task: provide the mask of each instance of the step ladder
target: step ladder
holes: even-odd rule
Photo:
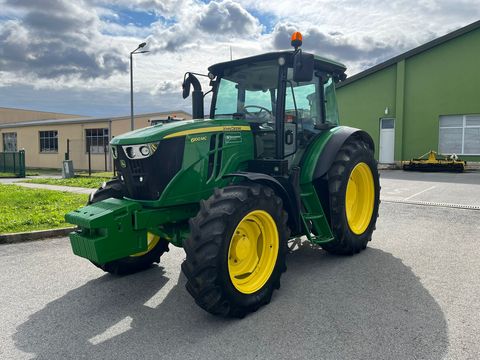
[[[311,242],[315,244],[322,244],[333,240],[334,238],[317,194],[314,187],[311,183],[300,185],[301,192],[300,195],[302,203],[304,206],[304,211],[301,211],[301,216],[307,238]]]

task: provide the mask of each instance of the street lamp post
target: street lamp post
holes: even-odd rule
[[[139,44],[137,48],[134,51],[130,52],[130,92],[131,112],[131,129],[133,132],[134,128],[134,112],[133,107],[134,109],[133,100],[133,54],[146,53],[150,51],[146,50],[138,51],[138,50],[143,48],[146,46],[146,42],[142,42],[144,43]]]

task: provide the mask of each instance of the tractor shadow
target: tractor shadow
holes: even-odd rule
[[[282,288],[275,293],[271,303],[257,312],[241,320],[224,319],[211,316],[196,306],[184,287],[186,279],[177,272],[168,276],[161,267],[155,267],[142,273],[122,278],[105,275],[69,292],[30,316],[26,322],[18,326],[13,338],[17,348],[33,355],[37,359],[108,359],[151,359],[367,359],[441,359],[446,353],[448,345],[447,324],[439,305],[409,268],[399,259],[379,249],[370,248],[355,257],[337,257],[328,255],[323,251],[303,244],[288,257],[288,271],[282,278]],[[170,289],[163,300],[154,308],[144,305],[163,289]]]

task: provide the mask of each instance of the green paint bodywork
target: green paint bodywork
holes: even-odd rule
[[[320,134],[316,136],[315,141],[309,145],[303,156],[302,160],[303,164],[300,175],[300,184],[302,185],[311,183],[313,181],[315,168],[325,146],[335,133],[342,129],[338,126],[325,131]]]
[[[158,125],[148,128],[138,130],[113,138],[111,145],[126,145],[146,143],[160,141],[166,137],[183,132],[204,129],[202,133],[197,133],[185,136],[184,156],[181,169],[174,177],[165,189],[158,200],[152,201],[135,200],[144,205],[155,208],[180,205],[187,203],[197,203],[202,199],[208,198],[216,187],[220,188],[225,186],[231,180],[222,178],[226,174],[247,169],[247,161],[253,159],[253,134],[249,131],[224,131],[212,130],[220,127],[233,130],[241,126],[249,126],[246,121],[213,119],[206,120],[193,120],[181,121],[164,125]],[[222,149],[222,157],[220,171],[209,176],[208,171],[208,161],[211,154],[215,157],[213,168],[216,169],[219,158],[219,145]],[[225,133],[223,144],[218,144],[218,138],[214,149],[210,152],[210,143],[211,137],[220,133]],[[241,138],[234,142],[227,142],[226,138],[229,133]]]
[[[71,243],[74,253],[97,263],[104,263],[147,250],[147,233],[152,233],[170,241],[173,245],[181,247],[183,242],[189,235],[188,220],[196,215],[199,210],[199,202],[212,195],[214,188],[221,188],[232,182],[232,178],[223,178],[224,175],[247,169],[247,163],[254,158],[253,134],[249,131],[222,131],[224,126],[227,130],[236,130],[240,126],[248,126],[247,122],[234,120],[202,120],[200,121],[186,121],[138,130],[115,138],[112,142],[112,146],[138,144],[161,141],[167,137],[178,133],[185,138],[185,150],[181,169],[172,179],[160,196],[158,200],[150,201],[127,199],[109,199],[89,205],[66,215],[67,222],[78,225],[79,230],[70,234]],[[320,159],[325,146],[341,127],[335,127],[319,134],[306,150],[300,176],[300,197],[306,211],[300,213],[305,234],[312,243],[320,244],[333,240],[333,236],[322,206],[313,184],[315,167]],[[187,134],[183,132],[204,129],[202,133]],[[217,136],[214,148],[210,149],[212,136]],[[213,170],[209,171],[209,161],[213,156]],[[222,163],[217,166],[222,151]],[[218,141],[223,132],[223,142]],[[229,135],[233,137],[227,141]]]
[[[170,241],[173,245],[182,246],[183,240],[189,236],[188,220],[198,213],[200,200],[205,199],[212,195],[214,188],[221,188],[232,182],[232,178],[222,178],[227,174],[247,169],[247,161],[254,159],[252,131],[238,131],[238,126],[246,127],[248,123],[235,120],[202,120],[200,121],[185,121],[138,130],[116,137],[112,142],[113,146],[137,144],[161,141],[167,137],[179,135],[185,137],[185,150],[181,169],[172,179],[158,199],[154,201],[123,199],[109,199],[83,207],[66,215],[67,222],[77,225],[80,230],[69,235],[74,253],[97,263],[104,263],[147,250],[147,233],[150,232]],[[306,210],[301,216],[305,230],[312,227],[313,235],[308,231],[304,231],[310,241],[319,244],[334,239],[317,194],[312,183],[315,167],[326,144],[340,128],[336,127],[318,135],[314,143],[310,144],[304,155],[305,160],[300,175],[301,198]],[[213,169],[217,169],[220,150],[222,154],[222,162],[218,172],[207,169],[209,159],[214,159]],[[214,148],[210,150],[211,136],[217,136]],[[203,133],[183,134],[201,129]],[[223,133],[223,142],[219,143],[219,133]],[[224,129],[237,131],[221,131]]]
[[[122,146],[149,144],[150,151],[157,151],[162,143],[172,138],[180,138],[183,143],[183,157],[181,165],[156,200],[120,199],[108,199],[92,204],[66,215],[67,222],[78,225],[79,229],[69,235],[74,253],[97,263],[104,263],[146,251],[148,233],[153,233],[177,246],[182,246],[183,242],[189,235],[188,220],[196,215],[200,208],[200,201],[209,198],[213,193],[215,188],[221,188],[241,180],[234,177],[224,177],[229,174],[248,170],[249,161],[254,159],[255,143],[249,122],[239,119],[203,119],[173,122],[140,129],[116,137],[110,142],[119,155]],[[302,233],[294,236],[305,234],[312,243],[321,244],[334,239],[320,200],[313,183],[315,168],[321,157],[326,145],[341,127],[334,127],[317,134],[304,150],[300,175],[300,200],[303,206],[300,213]],[[335,98],[335,90],[332,85],[326,96],[327,119],[336,124],[338,116]],[[122,159],[120,163],[121,167],[132,166]],[[162,148],[166,153],[160,155],[169,157],[168,150]],[[331,63],[339,67],[338,63]],[[171,151],[178,151],[177,147]]]
[[[233,180],[222,177],[226,174],[247,169],[247,162],[254,157],[253,134],[249,131],[239,131],[240,126],[250,128],[246,121],[214,119],[216,120],[191,120],[155,126],[130,132],[114,138],[111,143],[112,146],[137,144],[157,142],[172,136],[184,136],[184,155],[180,171],[175,175],[157,200],[151,201],[127,199],[109,199],[89,205],[66,215],[66,221],[79,226],[80,230],[69,235],[74,253],[98,263],[103,263],[147,250],[147,233],[151,232],[168,240],[176,246],[181,246],[189,231],[187,221],[198,212],[200,200],[208,198],[214,190],[225,186]],[[210,151],[211,136],[216,136],[215,147]],[[213,155],[213,171],[209,169],[209,159]],[[228,133],[234,135],[234,141],[226,141]],[[222,144],[219,134],[224,133]],[[183,132],[197,132],[191,135]]]

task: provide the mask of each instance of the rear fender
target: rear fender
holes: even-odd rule
[[[333,163],[338,152],[343,144],[351,137],[366,142],[373,152],[374,150],[374,143],[370,135],[365,131],[355,128],[344,126],[339,126],[318,135],[307,148],[300,164],[301,169],[300,184],[311,183],[318,179],[323,177],[328,171]]]

